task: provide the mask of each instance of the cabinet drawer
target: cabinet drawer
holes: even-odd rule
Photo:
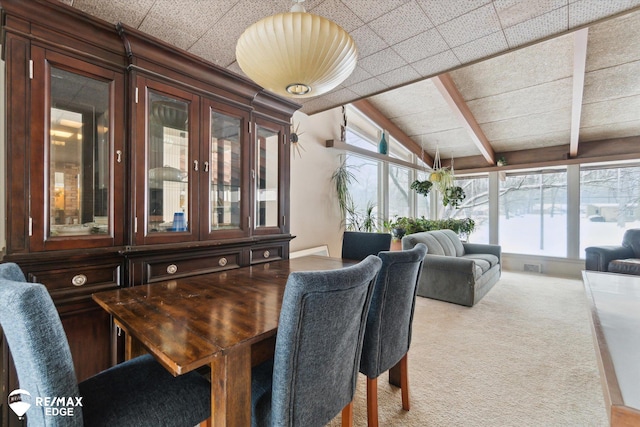
[[[86,297],[90,297],[91,293],[99,291],[118,287],[120,283],[120,264],[110,264],[112,265],[84,266],[79,268],[67,269],[55,269],[43,271],[33,271],[28,274],[28,281],[41,283],[47,287],[54,301],[69,300]]]
[[[207,273],[235,268],[239,268],[240,257],[240,253],[223,254],[191,257],[184,259],[166,259],[145,261],[146,267],[146,283],[154,282],[174,278]]]
[[[283,257],[283,246],[279,245],[275,245],[273,246],[254,248],[251,249],[251,264],[266,262],[282,259]]]

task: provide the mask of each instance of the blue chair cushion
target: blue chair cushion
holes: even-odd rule
[[[83,413],[85,426],[100,427],[104,426],[135,427],[146,426],[181,427],[194,426],[210,417],[211,409],[210,393],[211,389],[210,383],[196,371],[174,377],[150,355],[144,355],[114,366],[84,381],[79,384],[80,394],[83,398]],[[181,419],[176,418],[178,414],[183,415]]]

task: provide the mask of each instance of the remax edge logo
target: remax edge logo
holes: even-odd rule
[[[33,399],[31,395],[27,390],[21,389],[16,389],[9,394],[8,399],[9,406],[21,421],[25,414],[33,405],[44,408],[44,412],[45,416],[74,416],[74,411],[76,407],[82,407],[82,397],[36,397]]]

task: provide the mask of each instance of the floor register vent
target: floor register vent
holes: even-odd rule
[[[524,272],[541,273],[542,273],[542,268],[541,264],[524,264]]]

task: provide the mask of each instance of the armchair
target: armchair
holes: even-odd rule
[[[587,247],[585,250],[586,258],[585,266],[586,270],[617,273],[640,275],[640,229],[628,229],[623,236],[622,244],[619,246],[611,245]]]

